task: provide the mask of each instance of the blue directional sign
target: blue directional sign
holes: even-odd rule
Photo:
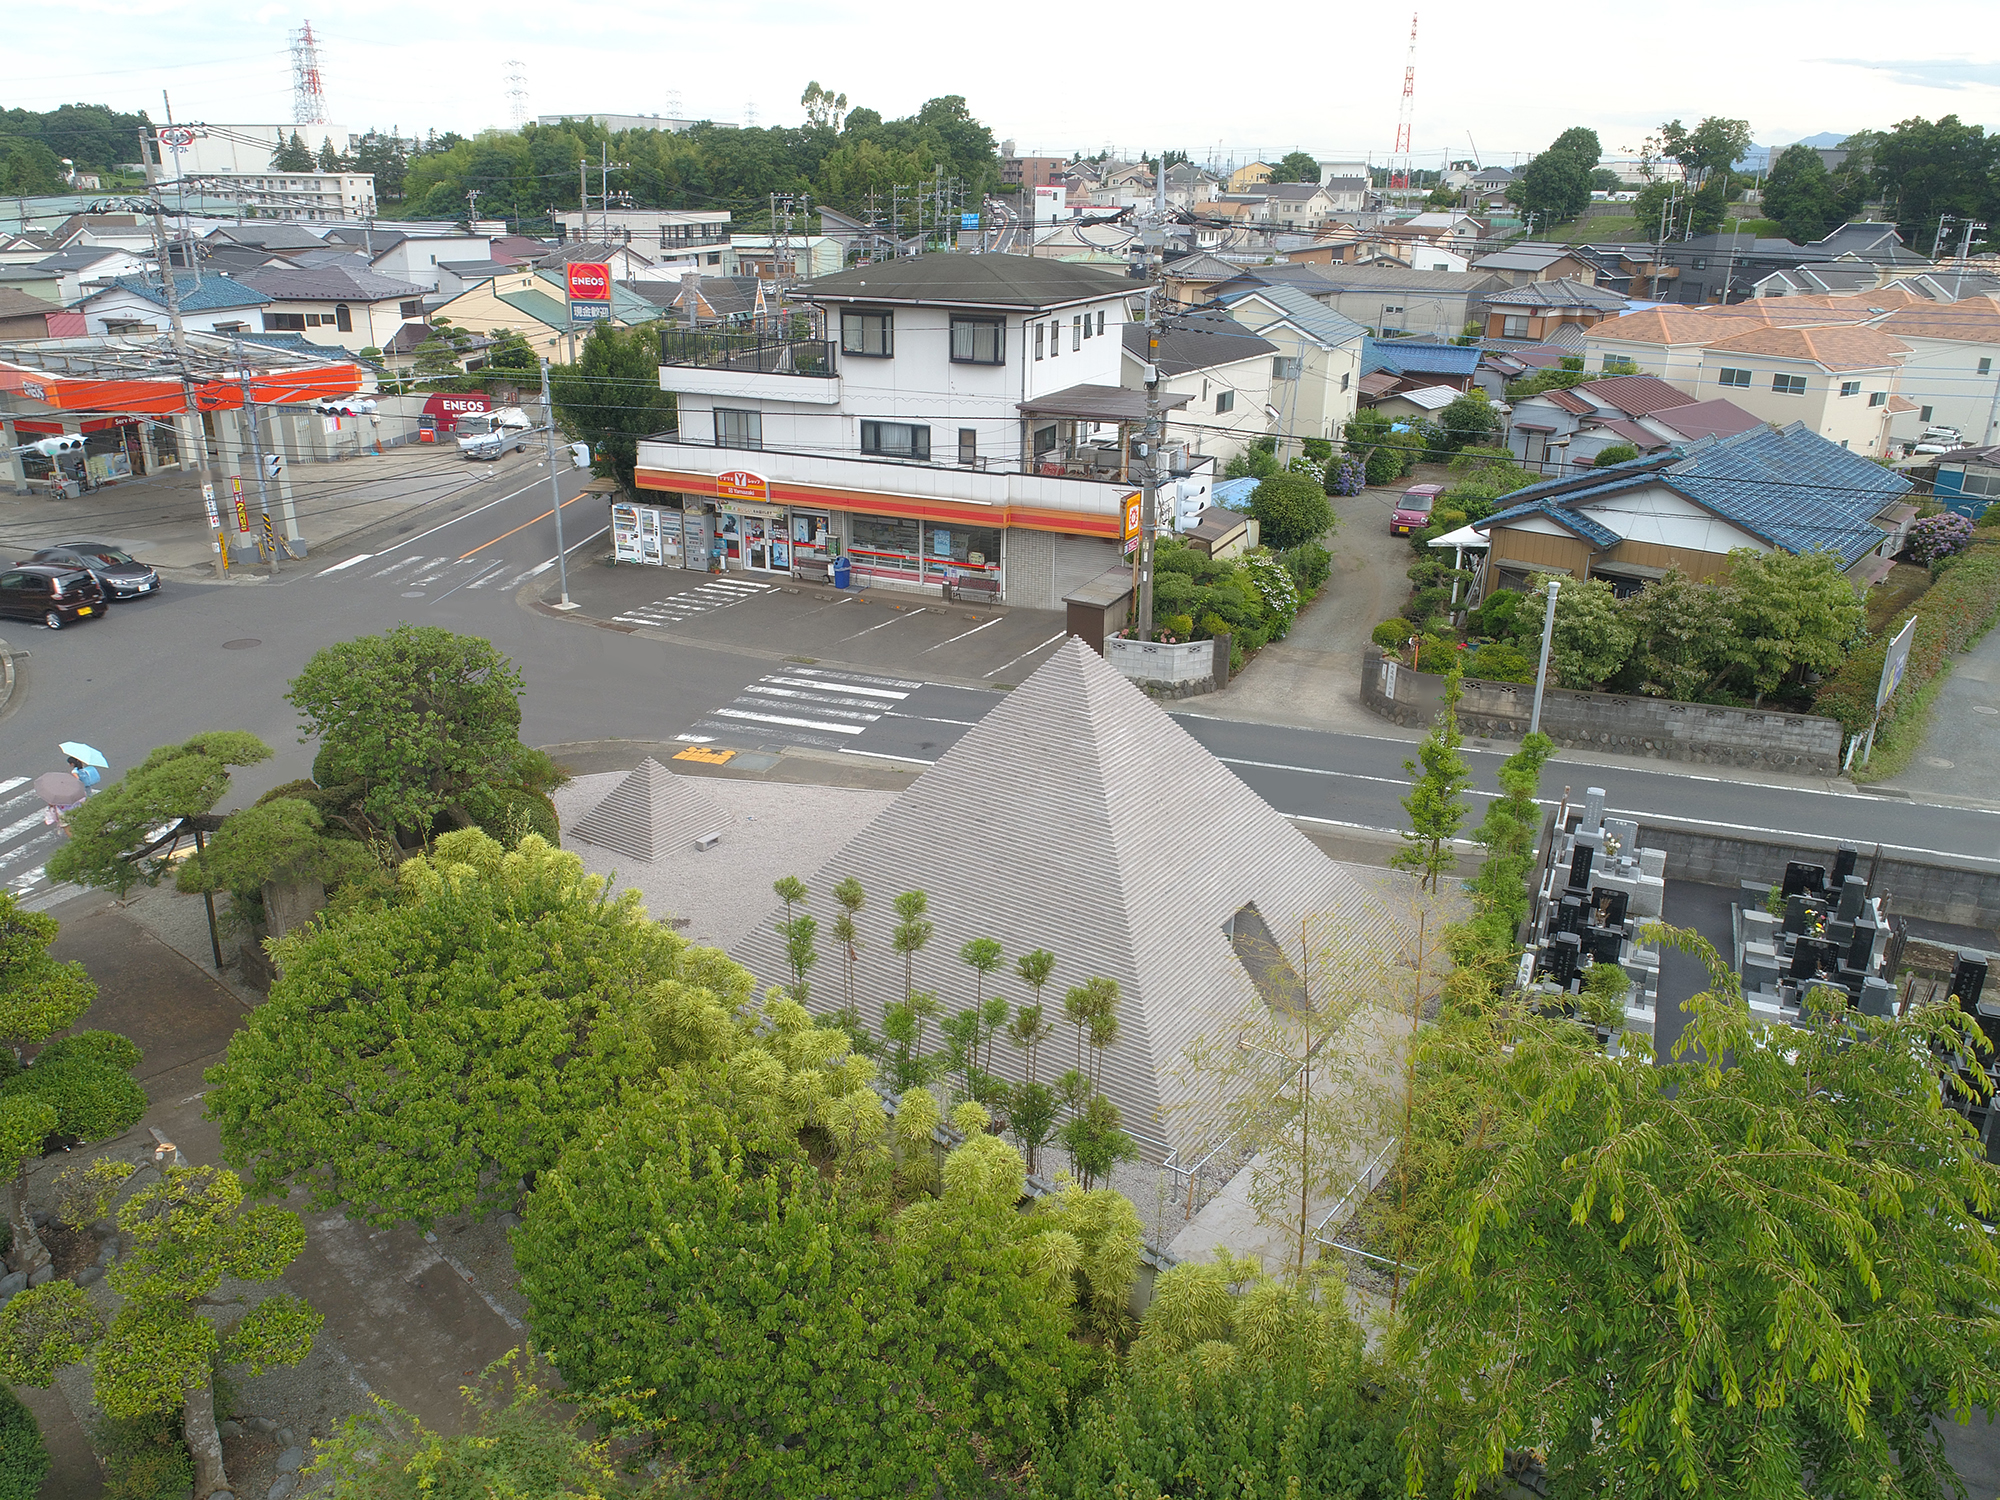
[[[961,213],[961,229],[966,230],[977,230],[980,226],[980,215],[976,213]]]
[[[573,301],[569,305],[570,317],[573,323],[579,322],[608,319],[611,315],[611,306],[606,302]]]

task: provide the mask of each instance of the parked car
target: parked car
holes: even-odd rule
[[[1391,517],[1390,530],[1393,535],[1407,535],[1428,525],[1432,511],[1444,487],[1437,484],[1423,484],[1409,487],[1398,501]]]
[[[1916,445],[1912,451],[1916,454],[1938,455],[1956,451],[1966,446],[1960,438],[1934,438],[1926,437]]]
[[[96,578],[109,601],[138,598],[158,590],[159,579],[154,567],[138,561],[122,549],[108,543],[93,541],[74,541],[39,550],[26,562],[85,569]]]
[[[1926,427],[1919,438],[1919,442],[1945,442],[1954,445],[1963,444],[1963,434],[1957,427],[1945,424],[1935,424]]]
[[[105,611],[105,592],[88,569],[29,563],[0,572],[0,616],[37,620],[53,631],[83,618],[101,617]]]

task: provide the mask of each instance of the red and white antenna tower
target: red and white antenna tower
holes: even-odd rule
[[[294,122],[298,125],[325,125],[329,123],[323,86],[323,78],[317,43],[310,21],[306,19],[300,29],[290,34],[294,79]]]
[[[1412,130],[1416,43],[1418,16],[1413,12],[1399,111],[1395,145],[1391,158],[1389,183],[1392,188],[1408,188],[1412,174]]]

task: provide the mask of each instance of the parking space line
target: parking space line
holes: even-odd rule
[[[920,607],[914,610],[903,613],[873,626],[868,627],[843,639],[848,640],[856,639],[861,636],[927,612],[926,607]]]
[[[715,717],[743,720],[858,735],[865,732],[867,725],[834,724],[795,717],[764,714],[741,710],[724,708],[712,711]]]
[[[1054,636],[987,673],[982,675],[986,678],[990,678],[1053,644],[1064,639],[1067,631]]]
[[[974,628],[928,648],[924,648],[924,654],[965,639],[1002,622],[1002,617],[996,617]]]

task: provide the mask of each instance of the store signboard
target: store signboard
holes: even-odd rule
[[[1900,684],[1907,667],[1916,621],[1914,615],[1890,642],[1886,652],[1882,673],[1878,686],[1877,707],[1878,714]]]
[[[1125,504],[1125,514],[1123,534],[1124,540],[1124,552],[1129,555],[1137,548],[1141,528],[1142,500],[1140,494],[1136,493],[1127,497]]]
[[[566,266],[568,311],[572,323],[608,319],[610,315],[611,291],[610,267],[608,263],[574,262]]]
[[[746,470],[736,470],[717,474],[715,481],[715,492],[718,498],[770,502],[769,481],[762,475]]]

